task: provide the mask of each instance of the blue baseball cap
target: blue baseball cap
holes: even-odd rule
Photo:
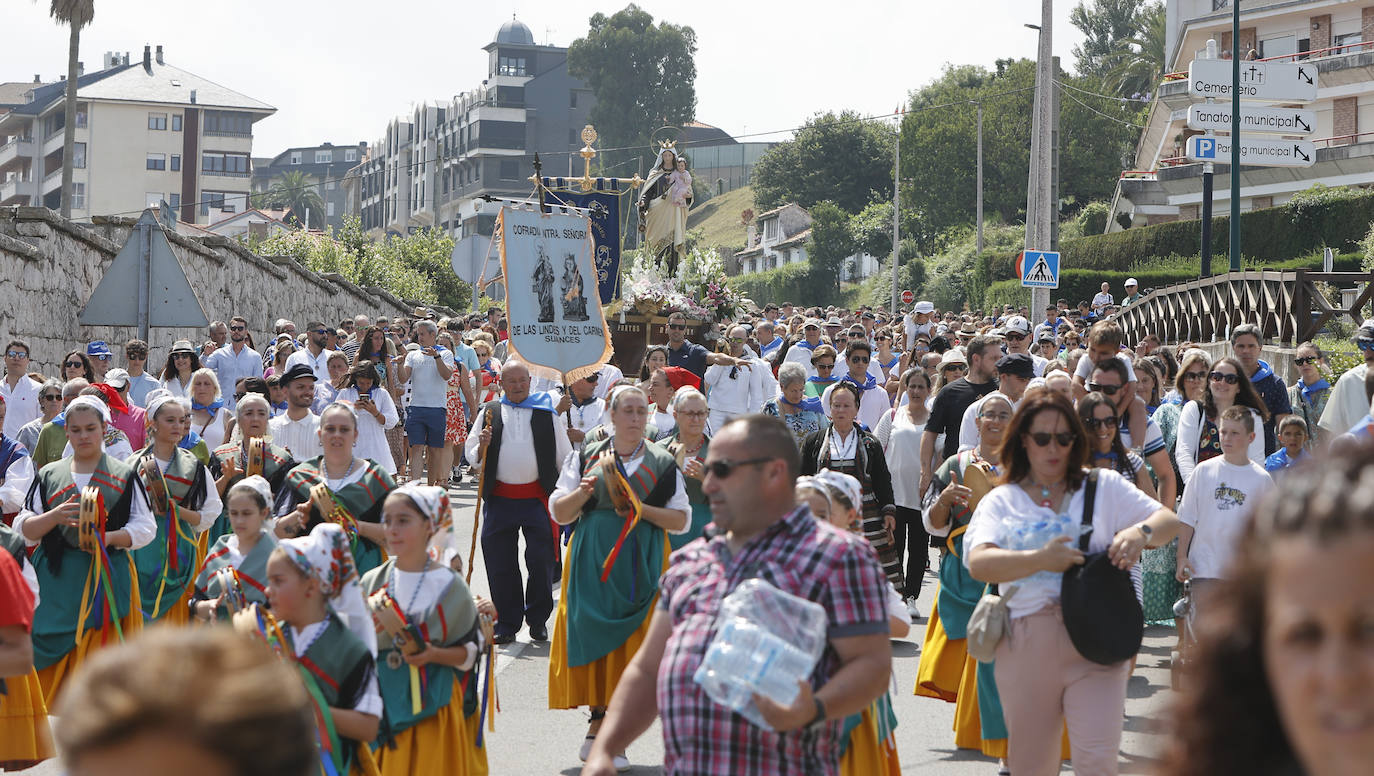
[[[86,355],[90,357],[110,357],[113,355],[105,341],[93,341],[86,347]]]

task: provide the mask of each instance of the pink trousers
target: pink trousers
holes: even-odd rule
[[[1077,652],[1066,631],[1058,605],[1052,605],[1032,614],[1012,619],[1010,632],[1000,643],[996,651],[995,674],[1009,737],[1008,766],[1013,776],[1052,776],[1060,771],[1062,727],[1067,724],[1075,776],[1117,776],[1124,704],[1130,660],[1109,667],[1088,661]]]

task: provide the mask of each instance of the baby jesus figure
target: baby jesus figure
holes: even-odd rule
[[[688,171],[686,161],[680,158],[676,162],[676,170],[668,175],[670,183],[669,196],[672,205],[680,207],[688,207],[688,200],[692,194],[692,177]]]

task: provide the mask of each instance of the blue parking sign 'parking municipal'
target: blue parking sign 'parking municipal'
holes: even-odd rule
[[[1050,251],[1036,251],[1028,250],[1023,253],[1018,266],[1020,270],[1022,285],[1026,287],[1051,288],[1057,288],[1059,284],[1060,253]]]

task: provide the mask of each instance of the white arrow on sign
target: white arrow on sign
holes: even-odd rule
[[[1317,70],[1311,63],[1288,63],[1247,61],[1240,63],[1239,93],[1242,100],[1262,101],[1303,102],[1315,100],[1317,95]],[[1231,98],[1231,82],[1232,64],[1231,60],[1199,59],[1191,62],[1189,68],[1189,93],[1194,96],[1227,99]]]
[[[1288,135],[1304,135],[1312,133],[1315,125],[1315,111],[1301,109],[1257,107],[1247,105],[1240,109],[1240,127],[1242,132],[1270,133]],[[1200,104],[1189,105],[1187,123],[1188,128],[1210,131],[1232,131],[1230,103]]]
[[[1241,137],[1239,148],[1240,163],[1245,165],[1281,167],[1310,167],[1316,161],[1316,147],[1312,142],[1304,140],[1284,140]],[[1186,153],[1189,160],[1205,162],[1231,163],[1233,157],[1230,137],[1194,136],[1187,139]]]

